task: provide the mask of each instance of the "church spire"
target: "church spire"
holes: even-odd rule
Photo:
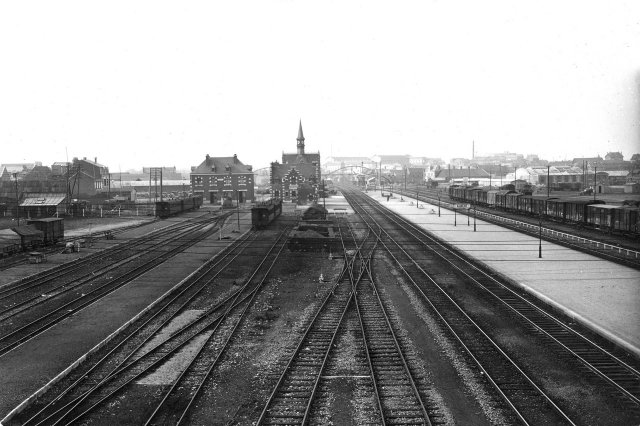
[[[305,139],[303,135],[303,132],[301,124],[301,120],[300,119],[299,130],[297,140],[297,152],[300,156],[300,154],[304,155],[304,141]]]

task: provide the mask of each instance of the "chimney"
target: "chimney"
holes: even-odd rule
[[[86,161],[87,157],[83,157],[83,160]]]
[[[233,160],[234,164],[238,164],[238,161],[237,154],[234,154],[234,158]]]
[[[97,157],[94,157],[94,163],[97,163]]]
[[[210,157],[208,153],[206,156],[206,166],[209,166],[210,164]]]

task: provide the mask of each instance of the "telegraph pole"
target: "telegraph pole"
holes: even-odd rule
[[[322,182],[323,186],[323,206],[326,210],[326,200],[325,185],[325,181],[323,178]]]
[[[595,166],[594,169],[594,188],[593,186],[594,201],[596,201],[597,180],[597,166]]]
[[[547,195],[549,198],[550,194],[550,167],[548,164],[548,170],[547,183],[548,193]]]
[[[16,171],[13,175],[15,181],[16,201],[16,214],[17,226],[20,226],[19,211],[19,206],[18,187],[18,174]]]

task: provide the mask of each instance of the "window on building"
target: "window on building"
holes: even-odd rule
[[[232,180],[231,176],[225,176],[224,179],[224,185],[227,186],[231,186],[232,184]]]
[[[193,184],[197,186],[202,186],[203,182],[203,178],[201,176],[197,176],[193,178]]]
[[[291,192],[291,196],[294,197],[298,196],[297,195],[297,191],[296,190],[292,190]]]
[[[215,184],[216,182],[216,178],[214,177],[209,177],[209,185],[211,186]]]
[[[289,197],[289,191],[285,191],[285,197]]]

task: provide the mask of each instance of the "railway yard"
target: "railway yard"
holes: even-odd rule
[[[303,425],[636,425],[640,424],[640,244],[635,240],[486,209],[460,209],[456,203],[429,191],[365,192],[354,186],[340,186],[338,194],[325,200],[328,217],[305,219],[293,205],[262,205],[261,226],[255,226],[256,210],[213,209],[209,205],[160,220],[144,220],[118,228],[107,226],[94,231],[103,236],[77,252],[61,255],[59,246],[52,247],[45,263],[31,265],[17,254],[0,262],[0,420],[3,425]],[[84,238],[80,230],[66,237]],[[289,240],[296,229],[296,245]]]

